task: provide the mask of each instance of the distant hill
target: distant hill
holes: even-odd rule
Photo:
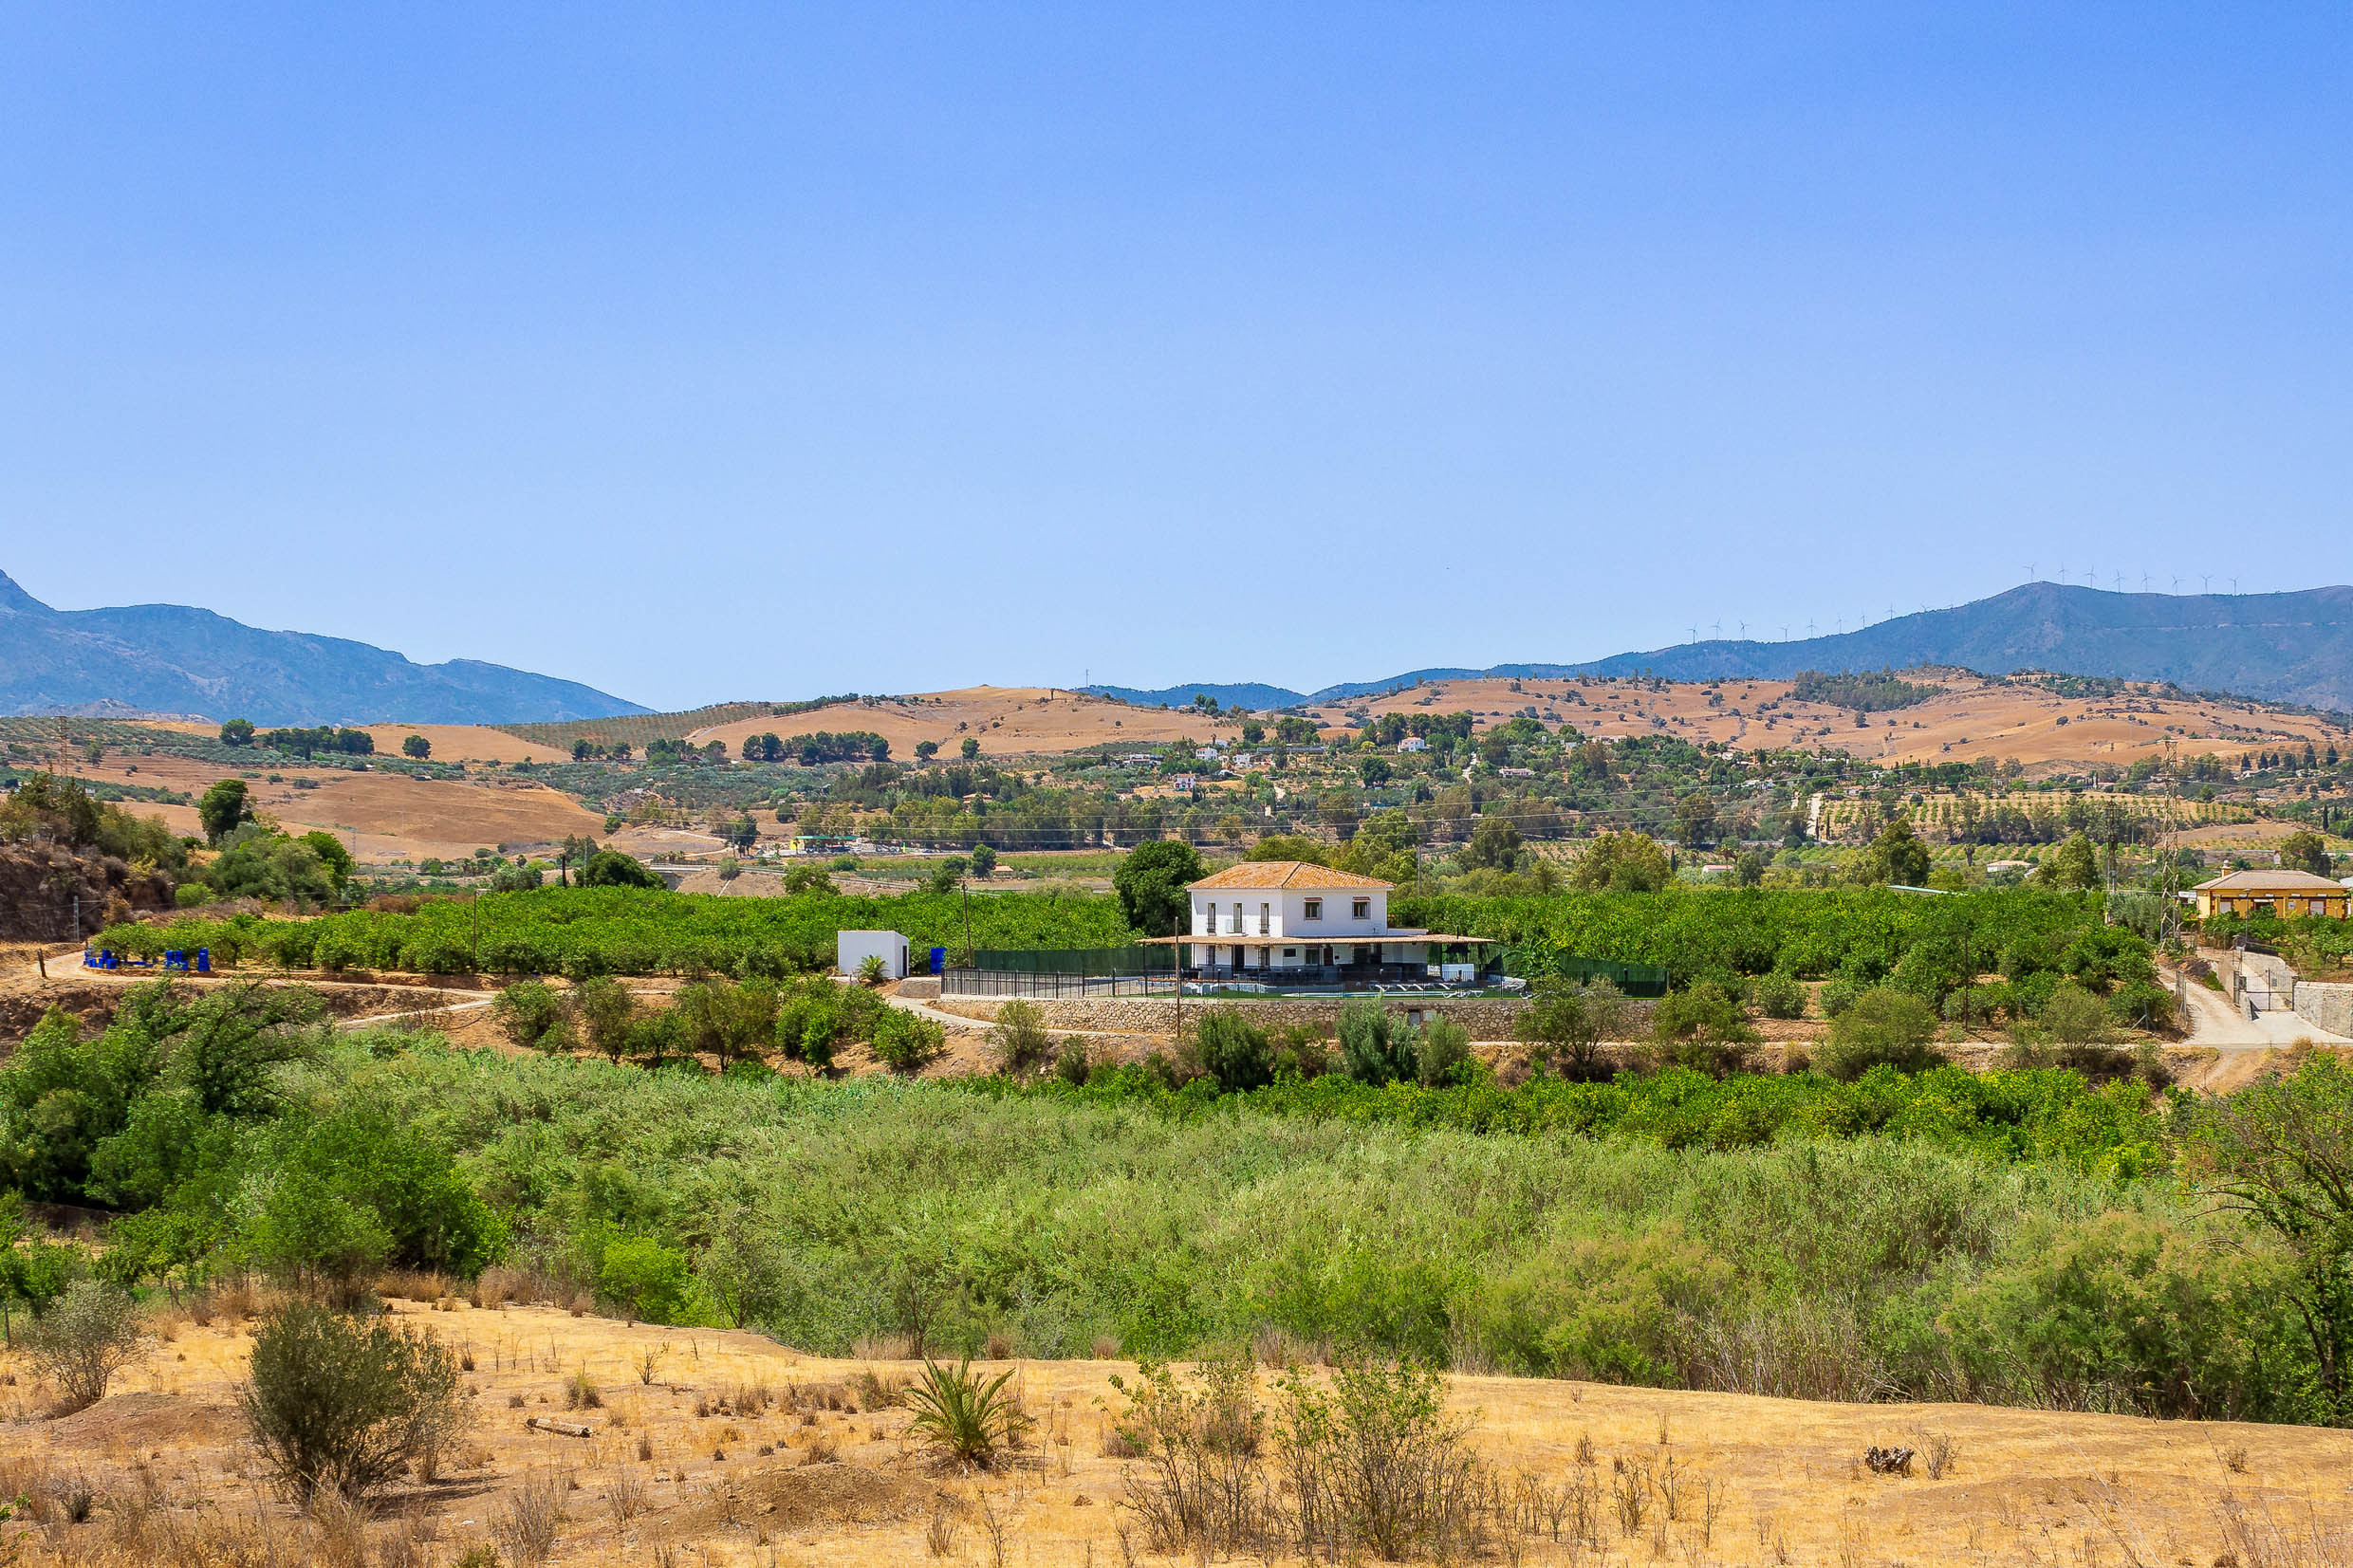
[[[216,721],[242,716],[265,726],[400,721],[441,724],[548,722],[645,712],[643,708],[583,685],[474,660],[418,666],[400,655],[359,642],[306,634],[258,630],[202,609],[173,605],[146,605],[69,612],[53,611],[0,572],[0,714],[138,711],[191,714]]]
[[[2334,586],[2264,596],[2131,594],[2036,581],[1960,607],[1905,615],[1850,633],[1783,642],[1709,640],[1619,655],[1566,669],[1564,673],[1624,675],[1643,673],[1678,680],[1738,677],[1787,678],[1803,670],[1843,671],[1949,665],[1994,674],[2037,668],[2065,673],[2173,682],[2190,691],[2213,691],[2336,710],[2353,710],[2353,587]]]
[[[1202,683],[1169,687],[1156,691],[1100,685],[1078,689],[1087,694],[1108,697],[1141,707],[1190,707],[1197,694],[1206,694],[1226,709],[1235,707],[1261,711],[1297,706],[1308,700],[1304,694],[1288,689],[1254,683]]]
[[[1444,679],[1654,675],[1680,681],[1746,677],[1785,680],[1806,669],[1830,673],[1943,665],[2000,675],[2026,669],[2118,678],[2173,682],[2190,691],[2212,691],[2342,711],[2353,710],[2353,587],[2336,586],[2269,595],[2132,594],[2038,581],[1955,608],[1904,615],[1855,632],[1777,642],[1711,639],[1579,663],[1530,663],[1420,669],[1379,680],[1332,685],[1303,697],[1283,688],[1250,684],[1180,686],[1155,692],[1105,686],[1087,690],[1148,706],[1188,704],[1196,691],[1251,708],[1331,704]]]

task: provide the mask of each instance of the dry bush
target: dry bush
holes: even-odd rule
[[[440,1273],[403,1269],[393,1269],[380,1274],[374,1289],[380,1297],[428,1304],[436,1302],[448,1294],[447,1281]]]
[[[1925,1466],[1930,1480],[1942,1480],[1952,1468],[1956,1454],[1956,1446],[1951,1434],[1940,1430],[1922,1430],[1915,1435],[1918,1450]]]
[[[1192,1384],[1181,1382],[1172,1369],[1161,1365],[1147,1369],[1133,1387],[1115,1377],[1114,1386],[1130,1394],[1130,1404],[1117,1429],[1122,1444],[1143,1461],[1125,1474],[1125,1506],[1138,1517],[1156,1549],[1237,1554],[1255,1542],[1274,1509],[1271,1486],[1263,1463],[1267,1421],[1256,1396],[1253,1367],[1246,1356],[1228,1355],[1201,1360]]]
[[[1150,1367],[1131,1389],[1127,1411],[1105,1435],[1105,1454],[1139,1458],[1126,1472],[1124,1503],[1156,1550],[1197,1557],[1295,1551],[1311,1561],[1367,1557],[1390,1562],[1417,1554],[1453,1562],[1497,1555],[1517,1562],[1538,1533],[1581,1541],[1598,1530],[1598,1487],[1584,1473],[1557,1490],[1531,1477],[1506,1479],[1475,1460],[1467,1442],[1473,1422],[1445,1414],[1439,1377],[1420,1368],[1376,1362],[1343,1363],[1325,1381],[1295,1370],[1277,1382],[1280,1400],[1272,1422],[1258,1399],[1251,1356],[1238,1353],[1204,1361],[1189,1383],[1165,1367]]]
[[[977,1500],[981,1529],[990,1548],[989,1561],[991,1568],[1004,1568],[1006,1560],[1007,1518],[992,1495],[983,1489]]]
[[[52,1517],[69,1525],[84,1524],[93,1518],[104,1495],[98,1483],[87,1471],[78,1468],[51,1472],[44,1490],[52,1506]]]
[[[862,1369],[855,1380],[861,1408],[869,1413],[896,1407],[910,1381],[899,1374],[880,1374],[871,1367]]]
[[[367,1530],[372,1512],[364,1499],[328,1493],[318,1497],[310,1511],[315,1533],[311,1559],[329,1568],[367,1568]]]
[[[1424,1545],[1451,1553],[1462,1552],[1480,1531],[1486,1487],[1467,1440],[1474,1422],[1445,1415],[1438,1374],[1411,1365],[1368,1362],[1342,1363],[1325,1388],[1296,1373],[1281,1381],[1286,1407],[1277,1431],[1288,1483],[1295,1502],[1297,1539],[1304,1552],[1333,1551],[1343,1541],[1388,1561]]]
[[[632,1363],[639,1375],[641,1386],[649,1386],[653,1383],[661,1359],[669,1354],[670,1346],[669,1341],[662,1341],[657,1346],[640,1352]]]
[[[438,1539],[438,1522],[431,1514],[417,1512],[400,1515],[379,1538],[373,1568],[435,1568],[440,1559],[435,1549]]]
[[[950,1500],[943,1495],[935,1499],[926,1525],[924,1538],[927,1554],[936,1559],[945,1559],[956,1554],[959,1533]]]
[[[255,1334],[249,1380],[239,1396],[250,1437],[287,1491],[308,1505],[321,1492],[363,1499],[414,1464],[430,1469],[472,1422],[472,1400],[461,1392],[455,1356],[422,1336],[404,1332],[381,1317],[353,1319],[306,1301],[282,1305]]]
[[[127,1294],[96,1281],[84,1280],[70,1286],[26,1332],[22,1341],[33,1366],[61,1389],[66,1410],[82,1410],[102,1399],[114,1375],[138,1356],[143,1337],[136,1304]]]
[[[535,1287],[540,1283],[535,1277],[523,1271],[504,1265],[494,1265],[484,1270],[470,1289],[468,1299],[475,1308],[494,1308],[508,1303],[540,1299],[541,1293]]]
[[[565,1516],[565,1500],[573,1485],[568,1474],[536,1470],[527,1475],[508,1495],[503,1510],[493,1528],[505,1550],[506,1560],[516,1568],[535,1568],[550,1559]]]
[[[584,1365],[566,1379],[564,1386],[565,1407],[567,1411],[601,1409],[604,1405],[600,1391],[590,1379]]]
[[[616,1528],[623,1528],[651,1506],[647,1486],[642,1476],[625,1464],[617,1462],[611,1467],[606,1481],[605,1501]]]
[[[863,1361],[907,1361],[917,1359],[913,1337],[901,1332],[862,1337],[853,1343],[852,1357]]]

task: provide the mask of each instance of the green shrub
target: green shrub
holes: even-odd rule
[[[661,877],[632,857],[621,852],[607,849],[597,852],[584,862],[581,875],[582,886],[586,889],[609,888],[633,888],[644,890],[667,890]]]
[[[1325,1033],[1313,1024],[1295,1023],[1277,1026],[1270,1038],[1270,1061],[1274,1075],[1305,1080],[1315,1079],[1334,1070],[1334,1055]]]
[[[175,903],[178,909],[188,909],[199,907],[212,900],[212,892],[203,882],[192,880],[180,883],[175,891]]]
[[[1733,988],[1715,981],[1701,981],[1684,991],[1673,992],[1659,1001],[1654,1012],[1654,1059],[1663,1065],[1688,1067],[1720,1077],[1747,1066],[1751,1047],[1760,1037],[1748,1021]]]
[[[347,1310],[358,1305],[364,1297],[367,1283],[389,1258],[394,1247],[379,1217],[368,1207],[303,1180],[280,1179],[257,1216],[250,1232],[253,1259],[297,1287],[309,1290]]]
[[[560,1050],[571,1043],[570,1026],[562,998],[546,983],[532,980],[514,983],[500,990],[489,1009],[494,1024],[514,1044],[530,1049]]]
[[[631,1321],[675,1322],[681,1320],[687,1312],[692,1276],[686,1255],[646,1237],[632,1237],[612,1241],[603,1247],[598,1269],[598,1293],[621,1307]]]
[[[903,1075],[917,1074],[945,1051],[945,1030],[942,1024],[901,1008],[889,1007],[873,1021],[871,1043],[876,1058],[893,1072]]]
[[[1827,981],[1820,988],[1819,999],[1825,1017],[1834,1020],[1842,1016],[1867,987],[1860,982],[1845,976],[1838,976]]]
[[[1416,1035],[1413,1042],[1417,1081],[1426,1088],[1466,1081],[1473,1061],[1469,1032],[1460,1023],[1441,1015],[1431,1017]]]
[[[1918,1073],[1944,1060],[1933,1043],[1940,1027],[1936,1014],[1918,996],[1885,986],[1862,991],[1833,1020],[1828,1037],[1814,1057],[1821,1071],[1841,1081],[1853,1081],[1874,1067],[1885,1064],[1904,1073]]]
[[[804,1061],[821,1073],[831,1069],[839,1043],[851,1036],[857,1020],[869,1017],[872,1008],[879,1005],[868,992],[844,988],[828,979],[813,977],[794,983],[780,996],[775,1025],[776,1048],[789,1060]]]
[[[1238,1005],[1228,1005],[1206,1009],[1195,1024],[1195,1047],[1203,1071],[1225,1092],[1238,1092],[1258,1088],[1272,1080],[1274,1070],[1273,1049],[1267,1032],[1251,1022]]]
[[[989,1036],[998,1071],[1010,1076],[1024,1076],[1045,1066],[1052,1048],[1052,1039],[1046,1027],[1042,1011],[1034,1004],[1016,999],[1001,1005]]]
[[[2115,1025],[2105,1004],[2071,980],[2059,986],[2040,1009],[2035,1020],[2042,1033],[2051,1040],[2064,1044],[2105,1045],[2116,1038]]]
[[[1760,1011],[1768,1018],[1778,1020],[1795,1020],[1805,1017],[1807,998],[1805,987],[1794,975],[1777,971],[1760,978],[1755,987],[1756,1001]]]
[[[1545,978],[1536,982],[1530,1006],[1522,1013],[1516,1026],[1519,1038],[1530,1044],[1537,1068],[1573,1081],[1598,1081],[1609,1076],[1598,1054],[1601,1044],[1625,1037],[1631,1013],[1621,993],[1606,980],[1582,987],[1560,978]]]
[[[295,1301],[269,1314],[254,1337],[249,1384],[240,1392],[240,1405],[252,1439],[286,1486],[306,1504],[323,1490],[359,1501],[380,1490],[412,1467],[425,1467],[461,1434],[473,1418],[471,1399],[461,1392],[457,1357],[421,1335],[405,1332],[385,1317],[349,1318],[306,1301]]]
[[[578,1030],[589,1046],[618,1063],[628,1051],[638,1010],[636,1001],[625,986],[606,976],[597,975],[581,980],[572,989],[569,1009]]]
[[[1065,1038],[1055,1056],[1054,1072],[1059,1080],[1073,1087],[1084,1087],[1093,1071],[1093,1063],[1084,1039],[1075,1035]]]
[[[1365,997],[1345,1002],[1338,1014],[1337,1031],[1343,1072],[1360,1083],[1379,1085],[1414,1078],[1413,1041],[1401,1019],[1380,1003]]]

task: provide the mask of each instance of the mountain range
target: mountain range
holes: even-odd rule
[[[1430,668],[1305,692],[1267,683],[1203,682],[1151,690],[1098,684],[1085,691],[1145,706],[1187,706],[1200,693],[1227,706],[1261,710],[1335,703],[1437,679],[1652,675],[1679,680],[1789,677],[1799,673],[1949,665],[1997,675],[2024,669],[2152,681],[2341,711],[2353,710],[2353,586],[2258,595],[2133,594],[2038,581],[1963,605],[1897,617],[1852,632],[1781,641],[1706,639],[1584,662]],[[425,666],[366,643],[310,634],[259,630],[200,608],[157,604],[67,612],[51,609],[0,572],[0,714],[67,712],[99,714],[166,713],[278,725],[383,722],[470,724],[546,723],[644,713],[647,709],[584,685],[472,659]]]
[[[384,722],[478,724],[559,721],[642,713],[648,710],[584,685],[472,659],[424,665],[365,643],[303,633],[258,630],[204,609],[160,604],[61,612],[43,603],[0,572],[0,714],[71,712],[103,714],[165,713],[216,720],[243,717],[264,726]]]
[[[1995,675],[2025,670],[2152,681],[2341,711],[2353,710],[2353,587],[2339,586],[2261,595],[2134,594],[2039,581],[1962,605],[1896,617],[1853,632],[1779,641],[1707,639],[1578,663],[1502,664],[1484,669],[1433,668],[1304,692],[1264,684],[1200,683],[1152,690],[1097,686],[1085,690],[1147,706],[1190,704],[1196,693],[1253,710],[1319,705],[1379,693],[1436,679],[1654,675],[1681,681],[1735,678],[1786,679],[1799,673],[1949,665]]]

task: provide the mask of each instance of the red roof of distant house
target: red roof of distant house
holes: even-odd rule
[[[1365,889],[1390,890],[1392,882],[1301,861],[1243,862],[1188,885],[1195,890],[1230,890],[1305,889],[1326,890]]]

